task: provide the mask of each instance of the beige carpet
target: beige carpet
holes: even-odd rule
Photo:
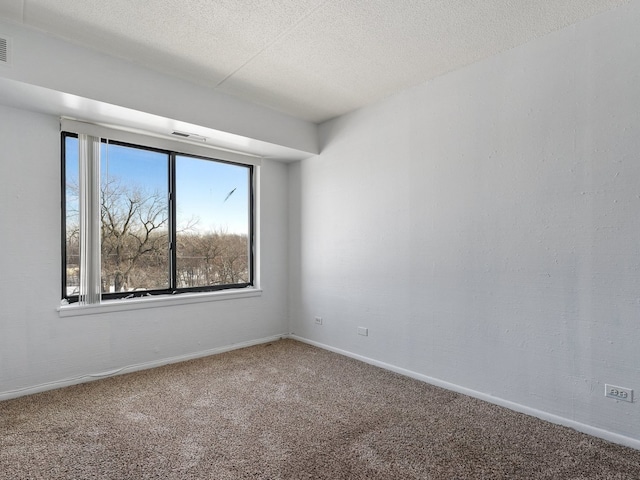
[[[21,398],[0,403],[0,479],[438,479],[640,479],[640,451],[621,447],[580,433],[401,376],[290,339],[201,359]]]

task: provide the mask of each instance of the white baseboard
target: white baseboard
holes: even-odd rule
[[[138,364],[126,366],[111,371],[98,373],[88,374],[72,378],[65,379],[8,391],[0,392],[0,401],[19,397],[87,382],[109,377],[162,366],[217,354],[251,346],[267,343],[289,337],[289,334],[281,334],[229,345],[183,355],[155,360]]]
[[[618,444],[640,450],[640,440],[618,434],[543,411],[539,410],[457,385],[367,357],[291,334],[289,338],[362,361],[366,363],[446,389],[488,402],[556,424],[568,427],[587,434]]]
[[[0,392],[0,401],[83,383],[113,376],[185,361],[279,340],[285,338],[289,338],[349,357],[403,375],[443,388],[488,402],[556,424],[568,427],[587,434],[618,444],[640,450],[640,440],[618,434],[533,408],[447,382],[390,364],[321,343],[292,334],[281,334],[182,355],[127,366],[108,372],[89,374],[8,391]]]

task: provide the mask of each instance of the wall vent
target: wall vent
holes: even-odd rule
[[[0,65],[11,65],[11,39],[1,34],[0,34]]]

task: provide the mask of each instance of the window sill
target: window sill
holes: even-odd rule
[[[57,308],[60,317],[66,317],[90,315],[153,308],[226,300],[261,296],[263,290],[256,288],[245,288],[243,289],[233,289],[210,292],[194,293],[185,293],[174,295],[164,295],[117,300],[108,300],[103,303],[95,305],[80,305],[76,304],[62,305]]]

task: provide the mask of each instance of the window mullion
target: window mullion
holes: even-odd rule
[[[177,237],[176,228],[176,181],[175,177],[176,169],[176,153],[171,153],[169,157],[169,230],[169,236],[170,260],[169,264],[170,272],[170,289],[175,291],[177,287],[177,245],[176,241]]]

